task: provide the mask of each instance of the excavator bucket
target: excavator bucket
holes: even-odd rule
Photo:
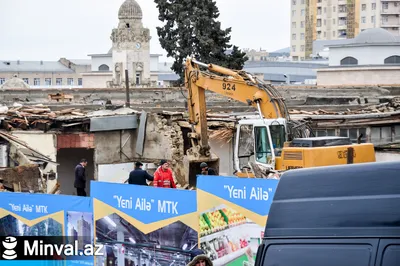
[[[217,170],[217,174],[218,173],[220,172],[219,165],[220,159],[214,154],[212,152],[210,157],[198,158],[188,155],[185,156],[183,161],[184,165],[184,169],[186,174],[185,179],[186,177],[186,182],[188,182],[191,187],[196,187],[197,185],[197,175],[202,175],[202,170],[199,165],[203,162],[207,163],[208,167]]]

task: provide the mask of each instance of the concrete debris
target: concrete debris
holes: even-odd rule
[[[359,110],[350,110],[348,109],[344,111],[338,112],[336,112],[328,111],[320,109],[315,111],[295,110],[296,109],[289,110],[289,113],[295,115],[344,115],[363,114],[382,113],[386,113],[400,111],[400,98],[396,97],[394,98],[389,100],[388,102],[376,105],[369,106]]]
[[[24,166],[19,166],[12,168],[6,168],[0,169],[0,179],[4,179],[4,185],[8,187],[14,187],[19,186],[22,192],[41,192],[40,185],[39,187],[39,182],[41,178],[41,174],[38,165],[22,165]]]

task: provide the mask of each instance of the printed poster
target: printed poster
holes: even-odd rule
[[[249,266],[254,265],[258,247],[261,243],[268,216],[269,211],[278,182],[278,180],[257,179],[244,179],[231,177],[211,176],[198,176],[197,181],[197,196],[199,224],[199,241],[200,247],[212,260],[214,265],[244,266]]]
[[[82,251],[85,244],[93,244],[94,240],[93,227],[93,223],[92,202],[91,198],[61,195],[18,193],[3,192],[0,195],[0,237],[62,237],[63,244],[73,244],[77,241],[77,250]],[[79,256],[72,257],[62,263],[53,261],[34,261],[28,263],[31,265],[74,265],[78,264],[89,265],[93,265],[94,257],[84,257]],[[24,265],[28,261],[23,261],[16,257],[13,262],[2,260],[1,265]]]
[[[192,191],[121,184],[91,181],[91,194],[93,199],[96,243],[106,245],[106,254],[102,257],[96,257],[96,265],[172,265],[187,265],[190,261],[190,251],[198,247],[198,236],[197,229],[198,225],[196,199],[196,192]]]

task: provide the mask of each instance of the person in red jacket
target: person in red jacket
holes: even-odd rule
[[[171,188],[176,188],[176,184],[175,184],[172,171],[169,167],[169,163],[165,160],[161,160],[160,166],[156,171],[154,174],[154,178],[153,185],[154,187]]]

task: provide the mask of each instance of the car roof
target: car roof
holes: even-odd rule
[[[279,182],[269,214],[265,232],[266,237],[280,238],[295,237],[366,237],[400,236],[400,162],[389,162],[377,163],[358,164],[311,168],[287,171],[282,176]]]

